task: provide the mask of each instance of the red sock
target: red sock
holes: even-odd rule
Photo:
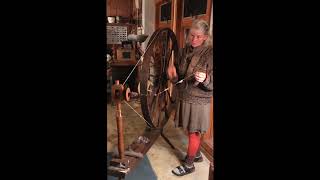
[[[190,157],[194,157],[193,158],[195,157],[200,145],[200,133],[189,133],[189,142],[187,155]]]

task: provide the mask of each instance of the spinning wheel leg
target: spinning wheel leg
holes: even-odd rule
[[[171,147],[172,149],[176,149],[166,136],[162,133],[164,132],[161,132],[161,135],[164,139]]]

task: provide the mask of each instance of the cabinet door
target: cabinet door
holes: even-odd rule
[[[172,28],[173,8],[173,3],[171,2],[165,2],[159,1],[161,2],[157,2],[155,7],[156,7],[156,17],[155,21],[156,29],[161,28]],[[163,20],[167,18],[164,17],[169,17],[169,19],[167,20]]]
[[[115,11],[115,0],[108,0],[106,4],[107,7],[106,8],[107,11],[106,12],[107,14],[105,15],[110,16],[115,16],[116,12]]]
[[[211,104],[210,121],[210,127],[207,133],[205,133],[202,139],[201,149],[202,151],[210,161],[211,162],[213,162],[213,151],[214,145],[213,147],[214,135],[214,107],[213,98],[211,98]]]
[[[133,4],[132,0],[108,0],[106,4],[107,4],[107,16],[114,16],[131,17],[132,15]]]

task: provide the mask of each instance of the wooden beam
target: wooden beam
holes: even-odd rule
[[[171,21],[172,23],[172,29],[175,34],[177,34],[177,7],[178,9],[177,3],[178,5],[177,0],[172,0],[172,4],[171,8],[172,7],[171,9],[173,10],[173,17]]]

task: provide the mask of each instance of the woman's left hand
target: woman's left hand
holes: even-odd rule
[[[203,82],[206,78],[206,73],[202,72],[197,72],[194,74],[195,76],[196,81],[201,82]]]

